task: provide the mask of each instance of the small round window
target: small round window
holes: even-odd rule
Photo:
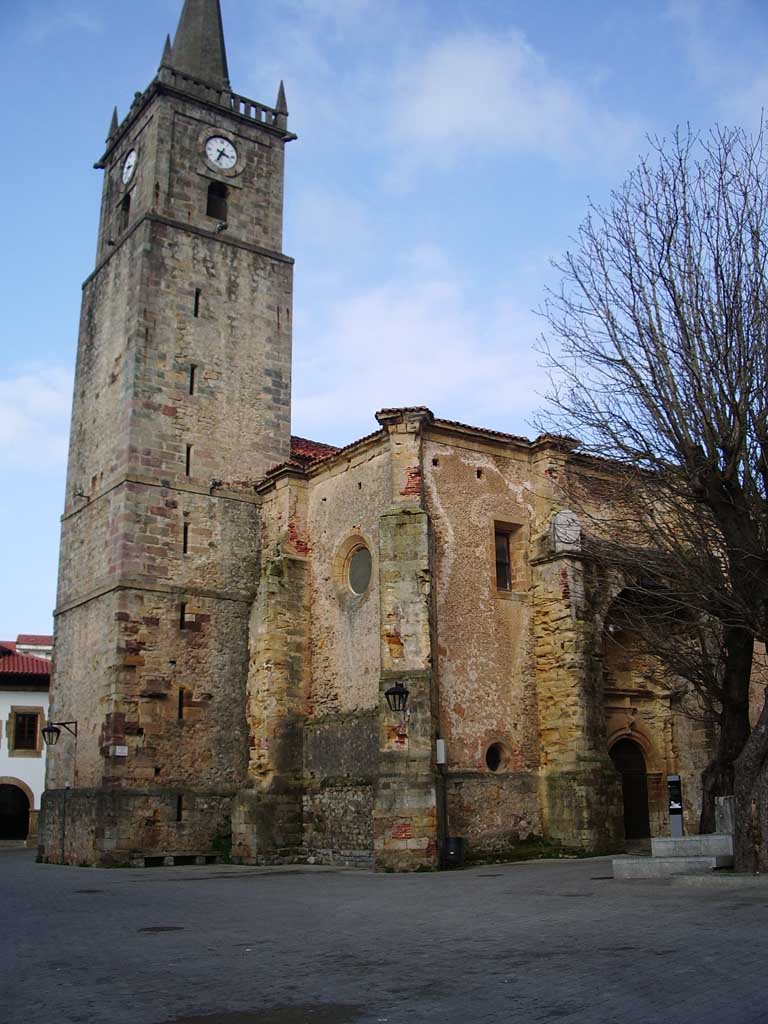
[[[370,584],[372,572],[372,560],[370,551],[363,545],[353,550],[348,557],[346,571],[347,579],[350,589],[356,594],[361,595],[365,593]]]
[[[490,771],[495,772],[506,767],[507,757],[506,751],[504,747],[501,743],[494,743],[487,749],[485,757],[486,765]]]

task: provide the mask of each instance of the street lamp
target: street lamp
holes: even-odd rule
[[[385,697],[389,708],[392,712],[401,713],[405,718],[409,695],[409,691],[400,680],[397,683],[385,691]]]
[[[70,721],[68,722],[49,722],[41,731],[43,739],[48,746],[55,746],[58,742],[61,735],[62,728],[66,730],[77,739],[77,721]]]

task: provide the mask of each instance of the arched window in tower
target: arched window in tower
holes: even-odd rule
[[[119,210],[119,232],[121,233],[127,229],[130,219],[131,195],[127,193],[121,202]]]
[[[228,206],[228,190],[226,186],[217,182],[212,182],[208,188],[207,209],[207,216],[215,219],[221,222],[227,222]]]

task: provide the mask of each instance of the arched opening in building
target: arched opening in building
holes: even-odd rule
[[[121,202],[119,210],[119,221],[118,228],[120,234],[128,228],[130,222],[131,200],[130,194],[126,194]]]
[[[220,183],[214,182],[209,186],[207,200],[207,216],[215,219],[223,223],[227,221],[228,213],[228,190],[226,186]]]
[[[22,789],[17,786],[3,783],[0,787],[0,840],[26,840],[29,832],[30,803],[29,799]]]
[[[626,840],[631,840],[648,838],[651,834],[649,812],[647,772],[644,754],[639,744],[628,738],[624,738],[617,741],[611,748],[609,752],[614,765],[621,776],[624,812],[624,824]]]

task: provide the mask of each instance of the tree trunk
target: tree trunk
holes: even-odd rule
[[[735,765],[736,826],[735,843],[735,867],[737,871],[748,871],[756,874],[768,870],[768,848],[766,844],[768,837],[768,688],[766,688],[764,703],[760,718]]]
[[[715,831],[715,797],[735,794],[735,765],[750,736],[749,705],[749,691],[754,649],[754,637],[745,630],[734,627],[726,628],[724,640],[725,660],[718,744],[715,756],[702,775],[702,808],[699,830],[701,834]]]

